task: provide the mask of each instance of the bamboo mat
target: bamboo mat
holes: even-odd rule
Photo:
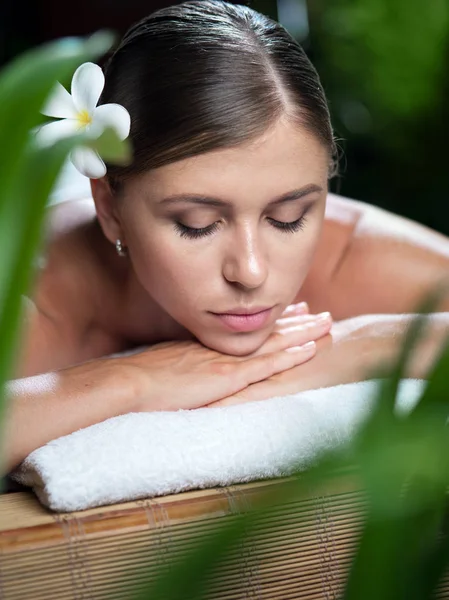
[[[239,519],[238,515],[249,508],[256,498],[276,493],[276,498],[265,512],[257,516],[257,528],[245,537],[210,577],[207,598],[211,600],[259,599],[337,599],[341,590],[350,562],[356,548],[366,506],[364,495],[351,474],[342,474],[327,482],[321,490],[305,491],[299,500],[288,495],[292,479],[286,478],[179,494],[69,513],[53,513],[43,507],[31,493],[21,492],[0,496],[0,600],[130,599],[161,571],[169,569],[172,561],[179,560],[185,552],[212,535],[223,519]],[[449,598],[449,592],[444,587],[441,598]]]

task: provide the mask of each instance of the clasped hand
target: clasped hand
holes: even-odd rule
[[[223,406],[293,394],[303,391],[358,381],[383,375],[387,366],[393,364],[404,333],[412,315],[362,315],[334,322],[329,314],[320,320],[318,315],[310,314],[306,304],[288,306],[267,340],[255,353],[245,356],[232,356],[212,350],[195,341],[163,342],[134,355],[114,359],[113,369],[120,368],[127,378],[133,382],[135,411],[173,410]]]
[[[116,359],[134,383],[135,394],[134,411],[172,410],[222,406],[266,399],[318,388],[353,382],[382,375],[384,369],[393,364],[405,332],[413,315],[360,315],[333,323],[330,314],[314,315],[309,313],[307,304],[290,305],[277,322],[273,331],[265,343],[253,354],[241,357],[226,355],[208,348],[196,341],[184,341],[160,343],[132,356]],[[420,364],[424,355],[421,351],[418,356]],[[449,327],[445,321],[443,330],[447,331]],[[429,356],[435,356],[434,342],[433,349]]]
[[[205,347],[197,341],[185,341],[161,343],[130,356],[114,358],[114,368],[125,369],[126,374],[134,383],[136,411],[173,410],[225,405],[252,399],[262,399],[272,395],[274,377],[302,365],[315,357],[318,344],[328,337],[332,326],[332,319],[329,313],[318,315],[310,314],[306,303],[301,303],[287,308],[267,340],[257,351],[249,355],[240,357],[223,354]],[[266,382],[267,388],[254,387]]]

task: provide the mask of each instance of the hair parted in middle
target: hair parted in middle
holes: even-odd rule
[[[329,152],[329,178],[334,174],[336,150],[327,102],[316,70],[300,45],[281,24],[244,5],[237,5],[220,0],[190,0],[155,11],[128,30],[105,66],[106,81],[100,102],[122,104],[131,114],[131,139],[133,150],[133,161],[128,167],[108,165],[108,178],[113,189],[119,189],[121,183],[136,174],[209,151],[234,147],[259,137],[282,116],[316,137]]]

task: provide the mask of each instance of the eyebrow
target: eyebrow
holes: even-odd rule
[[[218,198],[195,194],[175,194],[162,199],[159,203],[165,205],[186,202],[217,207],[227,207],[232,206],[232,203]],[[299,199],[304,197],[314,192],[322,192],[323,188],[315,184],[309,184],[307,186],[287,192],[275,198],[267,204],[271,205],[275,205]]]

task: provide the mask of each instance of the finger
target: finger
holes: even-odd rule
[[[317,340],[328,334],[332,326],[332,319],[329,313],[323,313],[323,315],[319,318],[281,329],[273,333],[264,345],[255,352],[256,355],[283,350],[295,346],[300,346],[310,341]]]
[[[283,313],[283,316],[289,316],[297,314],[306,314],[309,312],[309,308],[307,302],[301,302],[299,303],[298,303],[287,306]]]
[[[276,352],[263,354],[250,358],[240,363],[240,367],[237,371],[235,379],[236,388],[234,393],[251,384],[268,378],[276,374],[292,368],[309,360],[316,354],[316,345],[313,340],[304,345],[293,347]]]
[[[299,324],[311,322],[317,319],[321,315],[309,314],[302,314],[294,316],[286,317],[281,317],[276,320],[275,324],[274,331],[278,331],[286,328],[295,326]]]
[[[244,403],[248,401],[248,399],[245,393],[245,389],[237,393],[222,399],[212,402],[204,407],[208,408],[212,408]]]
[[[284,350],[292,347],[305,345],[309,341],[316,341],[328,334],[332,326],[332,322],[330,318],[328,318],[320,321],[307,323],[301,326],[292,327],[281,331],[278,334],[273,340],[272,345],[273,347],[271,351],[275,351]]]
[[[206,406],[209,408],[227,406],[269,399],[279,395],[279,386],[273,380],[267,380],[265,381],[257,382],[242,390],[236,393],[211,403]]]

